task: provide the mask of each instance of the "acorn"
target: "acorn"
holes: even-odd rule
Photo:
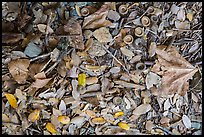
[[[142,37],[144,35],[144,31],[143,28],[139,27],[138,27],[136,28],[135,29],[135,35],[138,37]]]
[[[148,27],[150,25],[150,21],[149,17],[145,16],[144,15],[141,19],[141,22],[144,27]]]
[[[158,21],[158,16],[154,15],[153,14],[150,18],[150,19],[153,23],[157,23]]]
[[[119,13],[123,15],[127,14],[128,12],[128,10],[127,5],[120,5],[119,9]]]
[[[113,103],[116,105],[118,105],[122,104],[123,100],[121,97],[114,97],[113,99]]]
[[[126,35],[123,39],[124,43],[128,44],[129,45],[133,43],[133,36],[131,35]]]
[[[136,66],[136,70],[137,70],[141,71],[146,69],[146,65],[145,64],[140,62],[141,63],[137,63]]]

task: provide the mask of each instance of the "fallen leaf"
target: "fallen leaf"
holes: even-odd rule
[[[97,83],[98,82],[98,78],[96,77],[89,77],[87,78],[86,79],[86,83],[87,85],[91,85]]]
[[[13,77],[15,81],[16,81],[20,84],[24,84],[25,83],[28,76],[28,69],[27,69],[30,63],[31,62],[27,59],[16,59],[18,60],[13,60],[10,62],[8,64],[9,71]]]
[[[28,119],[32,122],[34,122],[39,119],[40,114],[40,110],[39,109],[35,109],[32,113],[29,114]]]
[[[117,80],[113,82],[116,84],[118,84],[124,87],[129,88],[134,88],[138,90],[138,89],[142,90],[146,88],[145,87],[141,85],[132,83],[124,82],[126,81]]]
[[[104,118],[100,117],[96,117],[98,118],[93,118],[91,121],[95,124],[104,124],[106,122]]]
[[[181,21],[184,21],[185,19],[185,12],[183,8],[180,8],[177,14],[177,19]]]
[[[114,118],[117,118],[124,115],[124,112],[120,111],[118,113],[117,111],[114,115]]]
[[[67,116],[59,116],[57,119],[63,124],[69,124],[70,122],[70,118]]]
[[[102,47],[105,46],[97,40],[93,40],[92,46],[88,49],[89,56],[90,55],[94,57],[95,56],[102,56],[106,54],[106,50]]]
[[[78,77],[78,85],[81,86],[85,86],[86,84],[86,74],[82,73],[83,74],[79,74]]]
[[[155,55],[156,51],[156,42],[151,42],[148,50],[149,56],[152,57]]]
[[[142,104],[136,108],[133,112],[134,115],[138,115],[139,116],[146,113],[151,110],[151,105],[149,104]]]
[[[147,89],[149,89],[155,85],[156,86],[160,85],[161,84],[161,80],[160,75],[159,77],[156,73],[150,72],[149,72],[146,77],[146,83]]]
[[[187,115],[183,115],[182,118],[182,120],[186,128],[190,129],[191,127],[191,121]]]
[[[190,29],[190,24],[187,20],[183,22],[176,20],[175,23],[175,27],[178,29]]]
[[[71,123],[75,124],[77,127],[81,127],[84,123],[85,121],[85,117],[81,116],[77,116],[73,118],[72,118],[70,122]]]
[[[187,13],[187,19],[190,21],[194,20],[193,19],[193,13],[189,12],[191,13]]]
[[[2,33],[2,43],[11,44],[12,44],[16,43],[22,39],[24,39],[24,35],[23,34],[13,33]]]
[[[56,133],[57,131],[52,123],[47,123],[46,125],[46,129],[50,132],[52,133]]]
[[[50,34],[54,32],[52,28],[51,27],[44,24],[38,24],[37,26],[40,32],[45,33],[47,32],[48,35],[50,32]]]
[[[176,49],[176,47],[171,46],[167,49],[165,51],[164,47],[166,46],[161,46],[155,50],[158,57],[158,59],[152,69],[152,71],[157,73],[158,74],[162,75],[161,81],[161,85],[157,89],[161,96],[165,96],[170,95],[174,93],[178,93],[179,95],[184,96],[188,90],[189,86],[188,80],[199,70],[193,66],[188,62],[187,63],[186,59],[181,56]],[[159,70],[160,68],[161,70],[161,71]],[[162,49],[163,47],[163,51]]]
[[[119,127],[126,130],[130,130],[130,126],[127,124],[123,122],[119,122],[118,125]]]
[[[2,122],[10,122],[10,118],[5,114],[2,114]]]
[[[149,120],[147,121],[145,126],[146,130],[151,131],[153,127],[154,126],[152,121]]]
[[[15,97],[15,96],[9,93],[5,93],[5,95],[8,101],[11,106],[11,107],[16,108],[18,107],[16,98]]]
[[[106,27],[102,27],[98,29],[93,32],[93,35],[99,42],[104,43],[110,42],[112,40],[112,36],[109,31]]]
[[[114,21],[118,21],[120,18],[120,14],[117,12],[113,10],[109,10],[107,17],[110,19]]]
[[[59,105],[59,109],[62,113],[66,113],[66,109],[67,110],[65,102],[62,100],[61,101]]]
[[[82,29],[94,29],[102,27],[108,26],[112,24],[110,21],[106,20],[107,14],[108,16],[108,12],[109,6],[105,4],[103,5],[102,5],[100,9],[94,13],[90,15],[89,16],[84,18],[84,23],[83,21]]]
[[[125,47],[121,47],[120,49],[123,55],[127,56],[129,59],[133,59],[132,58],[134,55],[134,53],[130,50]]]
[[[48,82],[53,78],[49,78],[47,79],[44,72],[42,72],[37,74],[33,77],[35,77],[36,81],[32,83],[32,87],[39,88],[43,88],[46,84],[47,86]]]

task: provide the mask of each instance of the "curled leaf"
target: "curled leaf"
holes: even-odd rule
[[[128,130],[130,129],[130,126],[127,124],[123,122],[119,122],[118,125],[119,127],[123,129]]]
[[[40,110],[39,109],[35,109],[32,113],[29,114],[28,119],[32,122],[37,121],[35,120],[39,119],[40,114]]]
[[[8,101],[11,106],[11,107],[16,108],[18,107],[16,98],[15,97],[15,96],[9,93],[5,93],[5,95]]]
[[[60,121],[62,124],[69,124],[70,122],[70,118],[67,116],[60,116],[57,118],[59,122]]]
[[[52,133],[56,133],[57,131],[52,123],[47,123],[46,125],[46,129],[50,132]]]

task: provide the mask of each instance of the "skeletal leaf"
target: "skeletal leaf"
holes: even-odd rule
[[[127,124],[123,122],[119,122],[118,125],[119,127],[126,130],[130,130],[130,126]]]
[[[191,121],[187,115],[183,115],[182,118],[182,120],[186,128],[191,128]]]
[[[28,119],[32,122],[34,122],[39,119],[40,114],[40,110],[39,109],[35,109],[32,113],[29,114]]]
[[[9,93],[5,93],[5,95],[8,101],[11,106],[11,107],[16,108],[18,107],[16,97],[13,95]]]
[[[69,124],[70,122],[70,118],[67,116],[60,116],[57,118],[59,122],[60,121],[62,124]]]
[[[57,131],[52,123],[47,123],[46,125],[46,129],[50,132],[52,133],[56,133]]]

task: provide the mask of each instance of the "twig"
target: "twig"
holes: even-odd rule
[[[52,53],[51,52],[43,55],[41,55],[36,57],[32,59],[30,59],[30,62],[32,62],[41,58],[43,58],[48,56]]]
[[[162,130],[168,134],[173,135],[175,134],[173,133],[167,129],[163,127],[156,125],[155,125],[154,129],[157,128],[161,129]]]

